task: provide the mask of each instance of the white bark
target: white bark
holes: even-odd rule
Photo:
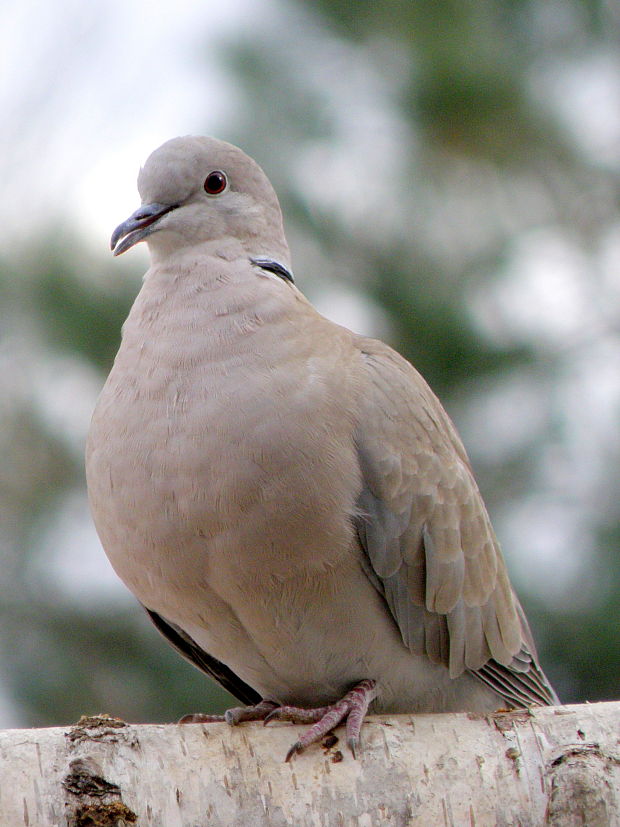
[[[244,724],[232,730],[224,724],[130,725],[104,716],[82,720],[78,725],[62,728],[0,732],[0,827],[125,827],[178,827],[279,825],[358,827],[377,825],[452,825],[462,827],[559,825],[597,827],[620,824],[620,702],[538,709],[479,718],[467,714],[371,716],[363,726],[361,755],[355,761],[344,746],[341,729],[337,744],[312,747],[288,764],[282,760],[300,728],[287,725]]]

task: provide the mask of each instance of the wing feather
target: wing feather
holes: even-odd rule
[[[508,580],[505,564],[464,448],[451,421],[423,379],[407,361],[379,341],[358,338],[363,367],[365,392],[360,404],[356,441],[364,488],[358,500],[357,532],[368,561],[366,567],[371,579],[384,598],[398,626],[405,645],[415,654],[425,653],[432,661],[444,664],[455,679],[467,669],[512,705],[558,702],[554,693],[537,663],[534,645],[525,617]]]
[[[151,620],[157,629],[182,656],[202,671],[213,678],[235,697],[243,703],[250,705],[257,704],[261,699],[260,695],[242,680],[224,664],[204,651],[198,644],[178,626],[168,621],[159,614],[144,607]]]

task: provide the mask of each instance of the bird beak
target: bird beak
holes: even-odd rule
[[[115,229],[111,237],[110,245],[114,256],[120,255],[156,230],[156,225],[161,217],[179,205],[152,203],[143,205],[139,208],[126,220]]]

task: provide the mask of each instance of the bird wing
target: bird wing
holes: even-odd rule
[[[357,342],[364,365],[356,442],[364,487],[359,497],[356,527],[364,554],[363,563],[371,581],[383,596],[398,626],[405,645],[415,654],[425,654],[433,661],[447,666],[453,679],[468,670],[513,705],[550,704],[557,700],[537,662],[535,647],[525,616],[508,580],[505,564],[464,448],[452,422],[420,374],[408,362],[383,343],[359,337]]]
[[[158,630],[181,655],[194,665],[221,684],[226,690],[243,703],[250,705],[257,704],[261,699],[260,695],[225,665],[207,653],[188,635],[179,627],[148,608],[144,607],[152,622]]]

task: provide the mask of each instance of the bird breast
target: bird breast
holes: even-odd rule
[[[337,353],[322,351],[320,329],[323,320],[286,285],[254,277],[249,283],[208,291],[189,284],[167,290],[147,279],[124,327],[122,344],[95,411],[87,451],[87,472],[92,511],[104,548],[119,575],[142,602],[153,607],[152,594],[181,592],[198,578],[221,593],[244,578],[254,578],[268,567],[273,578],[282,582],[293,572],[296,561],[318,569],[337,565],[340,558],[351,554],[352,534],[351,519],[360,485],[353,437],[354,389],[347,387],[346,370],[335,381],[332,361],[355,358],[345,336],[329,338]],[[300,343],[309,340],[302,327],[315,326],[306,350]],[[308,545],[318,550],[309,556]]]

